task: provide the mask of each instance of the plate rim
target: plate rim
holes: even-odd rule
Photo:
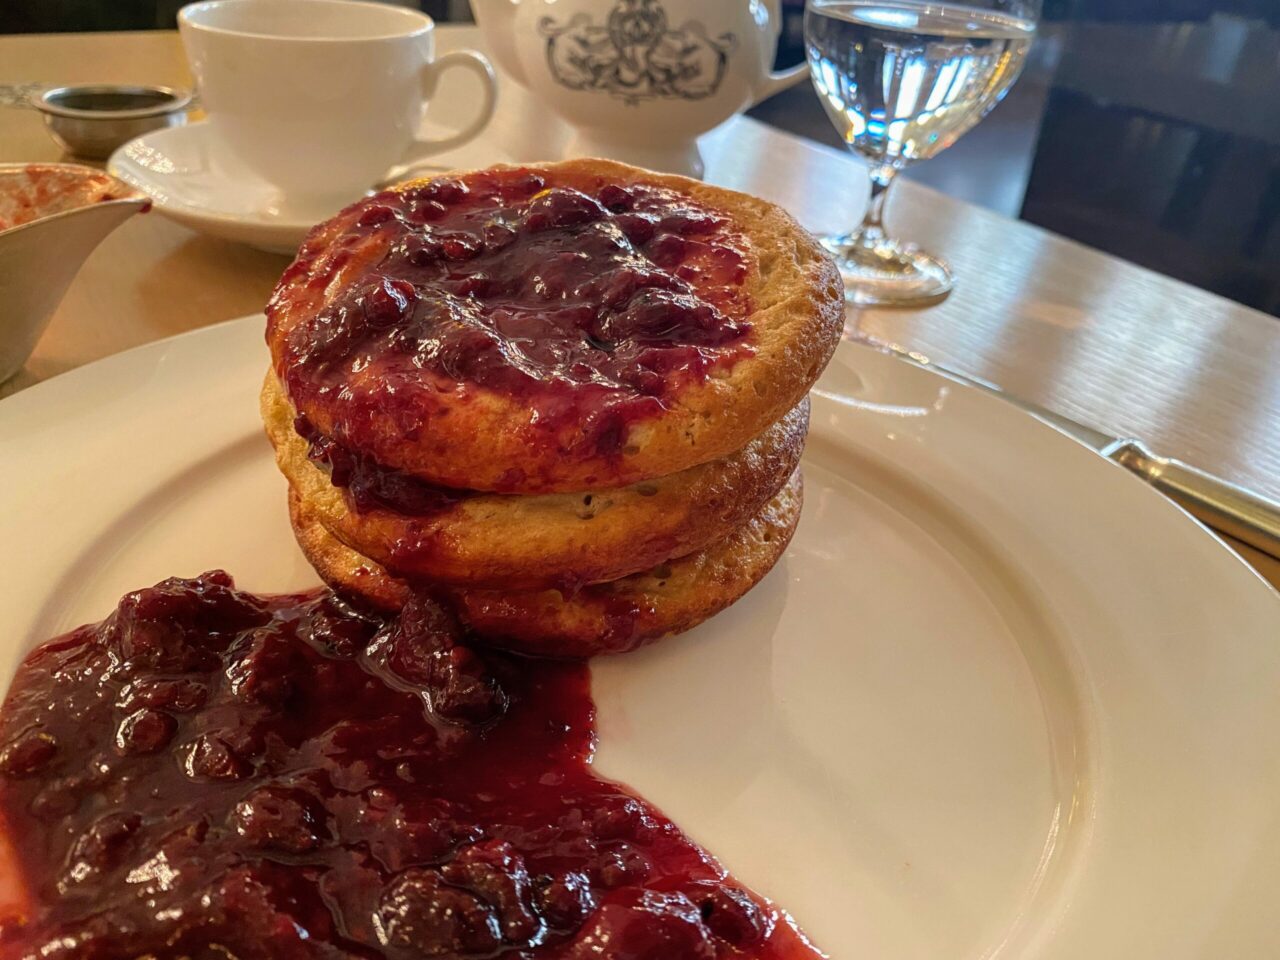
[[[1002,418],[1011,414],[1033,427],[1037,435],[1068,458],[1091,464],[1088,470],[1109,470],[1114,478],[1123,477],[1130,491],[1142,490],[1142,500],[1162,513],[1166,521],[1199,546],[1199,553],[1222,575],[1232,579],[1237,589],[1250,590],[1259,603],[1268,602],[1275,623],[1280,625],[1280,594],[1255,570],[1236,555],[1220,539],[1173,502],[1054,426],[1002,399],[945,378],[928,378],[934,371],[912,367],[873,345],[846,342],[842,343],[835,366],[856,374],[856,357],[873,354],[890,369],[908,370],[907,378],[940,379],[977,404],[980,410],[1003,409]],[[202,337],[235,336],[247,335],[251,328],[260,332],[263,317],[259,314],[227,321],[135,347],[44,381],[0,401],[0,440],[10,433],[9,423],[22,420],[22,415],[66,394],[112,381],[140,363],[146,364],[149,354],[158,363],[177,341],[194,341]],[[1029,955],[1047,947],[1045,943],[1026,945]],[[0,476],[0,490],[7,486]]]

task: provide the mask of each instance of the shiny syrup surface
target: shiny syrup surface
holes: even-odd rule
[[[310,291],[324,290],[353,252],[374,241],[381,254],[317,313],[302,318],[287,334],[281,364],[289,394],[300,407],[312,400],[330,405],[341,442],[360,447],[371,410],[392,417],[407,436],[449,410],[441,395],[477,386],[514,398],[531,410],[530,427],[551,436],[567,422],[581,431],[580,452],[608,455],[623,445],[628,424],[660,412],[680,389],[751,353],[746,242],[724,217],[675,192],[657,186],[612,184],[597,178],[560,173],[554,184],[532,170],[484,171],[371,197],[340,215],[347,227],[320,250],[305,245],[267,310],[272,318],[284,307],[291,286],[305,273]]]
[[[298,416],[294,422],[294,430],[308,443],[308,458],[325,472],[334,486],[342,490],[348,507],[358,512],[389,510],[403,516],[429,516],[441,513],[461,502],[475,496],[474,492],[433,484],[407,473],[378,463],[375,458],[350,446],[339,443],[318,431],[306,416]]]
[[[110,618],[40,646],[20,668],[0,717],[0,813],[30,904],[6,909],[0,928],[0,956],[124,960],[143,955],[196,960],[326,958],[571,958],[575,960],[775,960],[819,956],[778,912],[731,881],[716,862],[652,807],[590,771],[594,715],[586,665],[505,657],[471,650],[437,606],[415,599],[399,617],[385,621],[361,615],[328,592],[266,599],[237,591],[227,575],[216,571],[193,580],[172,579],[126,596]]]

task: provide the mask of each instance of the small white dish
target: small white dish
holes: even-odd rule
[[[151,198],[156,212],[196,231],[270,252],[293,255],[313,225],[333,215],[337,209],[318,209],[301,213],[278,209],[278,190],[237,160],[219,141],[206,122],[152,132],[130,142],[115,152],[108,162],[108,172]],[[490,142],[473,141],[433,159],[433,163],[416,168],[423,175],[445,170],[487,166],[513,160],[508,151]]]
[[[91,167],[57,163],[32,164],[0,164],[0,383],[17,373],[27,360],[85,259],[112,230],[148,205],[146,199]]]
[[[276,188],[240,164],[213,136],[208,123],[196,123],[146,134],[117,149],[108,162],[108,172],[152,198],[155,211],[199,232],[276,253],[293,254],[312,226],[336,211],[319,210],[285,216],[275,206],[279,194]]]

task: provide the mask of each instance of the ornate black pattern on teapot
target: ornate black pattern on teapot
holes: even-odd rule
[[[546,54],[550,72],[558,83],[572,90],[604,90],[630,104],[653,98],[702,99],[715,93],[724,77],[728,58],[738,44],[733,33],[724,33],[715,39],[708,36],[705,25],[693,19],[672,30],[660,0],[618,0],[602,26],[583,13],[574,14],[564,25],[549,16],[539,20],[539,31],[546,39]]]

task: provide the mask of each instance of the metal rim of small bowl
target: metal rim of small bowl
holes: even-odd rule
[[[32,98],[33,107],[46,115],[81,120],[119,120],[142,119],[166,115],[186,109],[192,103],[193,95],[170,87],[155,85],[131,85],[95,84],[62,86],[44,90]],[[71,93],[84,95],[103,94],[161,95],[169,99],[153,106],[127,109],[103,110],[68,107],[49,102],[51,97],[64,96]]]

